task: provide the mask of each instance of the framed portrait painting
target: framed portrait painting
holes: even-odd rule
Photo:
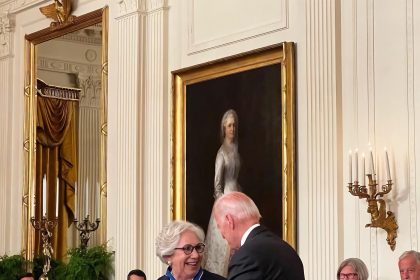
[[[294,43],[286,42],[280,44],[189,68],[173,72],[172,151],[172,210],[173,219],[185,219],[201,226],[206,233],[215,199],[234,183],[233,190],[243,191],[254,200],[262,215],[261,222],[296,248],[296,191],[295,168],[295,93],[294,70]],[[230,121],[234,124],[235,155],[231,161],[233,168],[220,171],[219,156],[228,138],[227,125]]]

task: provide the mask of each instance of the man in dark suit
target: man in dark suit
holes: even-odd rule
[[[259,223],[261,216],[258,209],[253,201],[246,195],[240,192],[231,192],[225,194],[215,201],[213,212],[218,227],[222,235],[228,242],[232,250],[236,251],[233,255],[229,263],[228,272],[228,280],[255,280],[259,279],[270,280],[305,280],[304,271],[301,259],[293,248]]]

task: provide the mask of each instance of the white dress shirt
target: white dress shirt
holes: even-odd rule
[[[248,228],[243,235],[241,239],[241,247],[244,244],[251,231],[255,228],[261,225],[257,223],[258,224],[255,224]]]

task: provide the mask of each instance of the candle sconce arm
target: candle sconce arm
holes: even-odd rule
[[[368,195],[367,190],[365,186],[359,186],[357,180],[354,184],[350,183],[349,184],[348,189],[349,187],[349,192],[354,196],[360,197],[358,198],[360,199],[366,198],[370,198],[369,193]]]
[[[100,219],[98,217],[95,222],[90,222],[89,215],[88,215],[83,219],[84,220],[80,222],[79,223],[77,219],[74,219],[74,223],[76,228],[80,233],[80,243],[81,241],[80,247],[81,249],[85,249],[88,247],[88,243],[90,238],[90,233],[96,231],[98,228],[100,223]]]
[[[382,191],[377,193],[375,196],[375,198],[379,197],[383,197],[383,195],[388,194],[392,189],[392,181],[390,180],[388,180],[388,183],[384,185],[383,184],[381,188],[382,190]]]

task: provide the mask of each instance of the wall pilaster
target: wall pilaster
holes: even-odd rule
[[[115,279],[123,279],[129,270],[136,268],[144,269],[152,280],[162,273],[163,269],[155,254],[154,241],[161,227],[169,218],[169,207],[167,170],[168,166],[168,134],[168,109],[167,44],[167,1],[134,1],[128,0],[119,2],[119,9],[113,25],[110,30],[114,38],[110,44],[109,138],[109,151],[117,151],[109,156],[108,175],[110,179],[108,190],[109,208],[117,210],[113,213],[109,213],[108,234],[112,236],[114,248],[116,252]],[[112,55],[118,53],[118,58]]]
[[[306,150],[306,155],[300,155],[306,158],[305,168],[308,174],[299,174],[299,198],[298,209],[306,209],[306,213],[299,213],[299,252],[305,264],[305,274],[308,279],[330,279],[336,268],[338,257],[338,218],[339,212],[338,190],[343,187],[341,169],[337,164],[341,161],[340,132],[337,127],[340,122],[340,109],[338,105],[338,70],[337,51],[339,47],[336,26],[339,21],[337,9],[338,1],[328,0],[315,1],[305,0],[306,10],[306,53],[301,53],[306,59],[306,75],[307,87],[298,94],[306,94],[307,105],[305,109],[300,107],[299,111],[306,111],[306,126],[306,140],[300,143],[306,146],[300,150]]]
[[[115,32],[113,39],[110,43],[109,92],[109,125],[108,129],[109,141],[108,151],[113,151],[108,158],[108,177],[110,181],[108,185],[108,207],[115,211],[108,211],[108,237],[112,238],[112,245],[115,251],[115,279],[124,279],[130,269],[138,266],[138,248],[141,241],[140,235],[142,222],[139,215],[142,204],[139,200],[142,187],[141,183],[140,162],[141,143],[138,138],[140,134],[140,114],[142,110],[140,106],[141,89],[141,54],[140,50],[142,19],[140,11],[125,10],[128,12],[119,15],[115,20],[115,28],[110,27],[110,32]],[[113,60],[112,54],[119,54]]]
[[[11,98],[10,93],[13,87],[11,80],[12,66],[12,48],[13,26],[13,22],[9,14],[0,14],[0,101],[0,131],[2,131],[0,137],[0,162],[5,166],[9,166],[11,155],[10,145],[12,142],[10,131],[10,119]],[[0,252],[6,252],[10,250],[10,211],[11,192],[10,184],[11,182],[9,173],[7,168],[0,168],[0,221],[5,221],[0,224]]]
[[[142,201],[144,206],[143,211],[143,224],[148,226],[143,229],[143,266],[154,279],[163,274],[163,266],[155,254],[155,239],[161,229],[170,219],[170,205],[171,191],[169,187],[170,169],[169,162],[170,128],[170,97],[168,81],[168,70],[167,29],[168,13],[167,0],[162,1],[149,1],[147,12],[145,16],[144,51],[144,66],[143,111],[143,132],[140,138],[144,141],[143,162],[142,166],[144,190]]]

